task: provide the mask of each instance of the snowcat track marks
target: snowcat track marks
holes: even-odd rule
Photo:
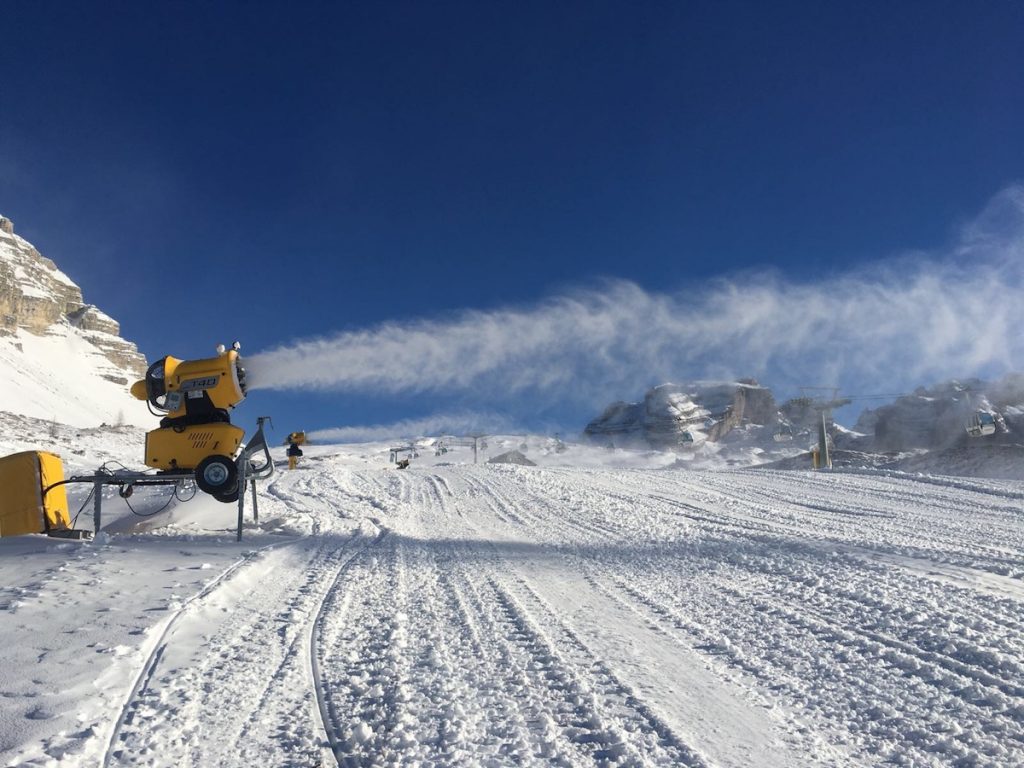
[[[823,507],[837,507],[834,503],[826,504],[769,494],[750,473],[737,473],[724,480],[716,475],[701,476],[700,485],[671,478],[665,480],[702,500],[698,505],[658,496],[638,488],[651,502],[693,511],[692,519],[714,525],[724,531],[757,531],[792,542],[793,537],[824,545],[837,545],[841,542],[866,554],[906,555],[904,541],[919,541],[923,532],[927,532],[930,548],[920,550],[915,557],[921,561],[932,560],[942,564],[952,558],[962,567],[998,574],[1008,569],[1024,570],[1024,559],[1007,557],[1013,550],[993,546],[976,535],[966,544],[962,529],[951,535],[946,521],[924,521],[918,518],[905,523],[876,510],[871,513],[883,519],[886,538],[869,540],[860,533],[860,526],[852,526],[847,514],[824,514]],[[992,508],[980,503],[965,506],[964,499],[957,497],[957,506],[992,513]],[[913,494],[906,499],[919,507],[929,507],[918,494]],[[979,567],[977,554],[984,551],[991,558],[986,567]],[[1020,510],[1006,507],[1003,511],[1009,520],[1020,517]],[[834,483],[821,488],[825,498],[838,492]],[[810,518],[819,521],[825,528],[812,530],[805,524]],[[728,512],[713,510],[710,498],[715,498]],[[784,512],[792,522],[777,519]],[[989,539],[1000,540],[1002,536],[996,535]],[[877,522],[871,530],[878,532]]]
[[[258,699],[259,703],[239,730],[235,742],[240,745],[239,755],[245,765],[258,764],[263,757],[257,753],[250,757],[246,755],[247,748],[254,740],[248,737],[251,733],[262,734],[264,727],[258,720],[286,723],[296,719],[301,713],[294,709],[268,714],[267,709],[281,704],[277,690],[285,686],[288,675],[304,677],[309,700],[301,705],[302,712],[312,709],[315,734],[320,738],[327,733],[317,720],[319,710],[315,705],[317,698],[316,678],[309,675],[314,660],[302,657],[311,651],[309,638],[314,616],[318,615],[327,600],[332,599],[341,577],[351,561],[375,542],[358,531],[338,546],[331,546],[325,536],[321,537],[316,567],[307,570],[304,583],[275,619],[285,624],[281,631],[294,624],[293,614],[298,611],[305,617],[300,626],[294,633],[277,667],[267,680]],[[301,601],[308,595],[314,595],[328,583],[329,587],[322,591],[314,606],[302,608]],[[299,759],[297,764],[303,764],[305,759]]]
[[[323,648],[322,621],[328,606],[336,607],[340,618],[346,614],[351,593],[346,591],[340,605],[336,605],[337,597],[343,576],[347,575],[353,563],[371,547],[380,544],[390,531],[382,529],[375,539],[361,547],[344,559],[339,566],[331,584],[317,608],[315,616],[310,624],[306,642],[308,646],[310,672],[316,705],[314,712],[317,731],[325,736],[335,759],[340,766],[340,741],[338,737],[337,714],[333,711],[326,694],[320,656]]]
[[[562,668],[587,670],[586,680],[594,689],[591,695],[594,715],[604,722],[611,742],[625,746],[628,751],[618,757],[644,764],[706,766],[706,762],[691,748],[658,716],[593,653],[583,640],[522,577],[509,578],[515,585],[501,585],[493,577],[490,582],[510,618],[538,643],[543,644]],[[649,752],[641,754],[636,746],[627,744],[627,738],[616,712],[625,710],[638,715]],[[542,626],[535,617],[544,617]]]
[[[176,612],[166,620],[163,628],[152,644],[133,686],[128,694],[114,723],[105,751],[102,765],[106,768],[110,765],[121,730],[132,713],[132,706],[140,693],[147,686],[166,647],[166,639],[178,622],[193,605],[209,596],[239,569],[250,563],[259,555],[267,550],[295,543],[299,539],[290,539],[285,541],[271,543],[245,555],[223,571],[197,593],[186,599]]]
[[[770,533],[765,532],[763,526],[769,523],[766,519],[748,521],[743,517],[733,518],[732,522],[741,525],[729,525],[729,515],[736,509],[735,504],[741,504],[740,508],[773,506],[771,492],[761,488],[754,488],[752,492],[755,496],[754,500],[747,497],[746,485],[740,484],[741,487],[731,494],[714,491],[710,494],[720,499],[717,504],[708,501],[705,508],[689,506],[701,512],[703,517],[707,517],[707,521],[702,521],[699,532],[704,533],[705,525],[715,522],[714,528],[725,536],[718,545],[722,555],[728,556],[725,562],[729,563],[732,559],[729,555],[728,542],[735,539],[738,534],[752,544],[760,544],[756,549],[764,550],[766,544],[776,548],[781,545],[780,553],[786,553],[785,562],[793,562],[800,570],[778,574],[788,581],[798,584],[807,578],[800,563],[820,561],[824,564],[828,564],[834,556],[829,554],[827,545],[831,543],[842,548],[835,537],[826,531],[818,531],[813,524],[808,528],[801,529],[794,527],[788,530],[780,526]],[[803,682],[775,664],[771,667],[771,674],[767,674],[765,669],[760,667],[760,663],[755,655],[751,664],[742,653],[737,655],[728,642],[721,642],[722,636],[713,632],[714,621],[709,626],[701,629],[705,634],[703,640],[710,655],[732,659],[731,665],[743,669],[761,680],[765,690],[780,690],[778,684],[781,683],[797,693],[802,693]],[[978,658],[971,658],[968,668],[961,668],[967,675],[960,679],[959,685],[968,699],[977,698],[984,700],[988,696],[994,697],[992,703],[996,709],[1004,706],[1011,720],[1018,716],[1011,714],[1020,711],[1019,703],[998,698],[1007,696],[1005,692],[997,689],[990,689],[992,694],[986,694],[983,689],[978,689],[979,682],[975,678],[971,665],[978,664],[983,668],[990,660],[992,664],[1001,665],[1000,646],[993,646],[992,651],[981,646],[975,651],[968,642],[962,652]],[[912,593],[919,588],[915,579],[911,579],[892,573],[893,569],[886,570],[883,565],[876,563],[873,567],[869,567],[864,575],[867,580],[884,576],[892,583],[884,589],[894,589],[900,594]],[[959,615],[970,616],[979,610],[988,615],[989,600],[979,603],[976,597],[972,600],[967,589],[962,588],[954,592],[948,590],[940,591],[937,587],[934,591],[937,595],[943,595],[938,599],[953,597],[959,599],[958,596],[964,598],[958,614],[954,611],[950,612],[951,616]],[[627,482],[614,484],[611,477],[606,485],[634,486],[633,503],[642,502],[658,505],[660,500],[651,498],[650,476],[639,473],[637,479],[645,482],[638,483],[628,482],[630,473],[622,473]],[[727,628],[731,626],[742,626],[745,620],[743,610],[750,611],[749,601],[744,601],[735,594],[730,595],[726,590],[716,601],[728,605],[732,596],[732,602],[746,603],[744,609],[738,612],[735,618],[722,621],[721,626]],[[1011,632],[1017,629],[1007,618],[1006,610],[1010,610],[1009,604],[1003,601],[1003,606],[992,605],[991,616],[987,619],[995,629],[1004,626]],[[899,669],[899,664],[915,664],[916,653],[898,653],[899,649],[890,649],[883,652],[895,659],[894,670],[896,674],[903,676]],[[755,561],[744,566],[751,569],[751,575],[765,577],[775,573],[775,567],[768,563],[758,566]],[[853,559],[861,559],[870,554],[867,550],[853,553],[843,552],[837,563],[849,566]],[[862,733],[861,728],[872,725],[867,721],[863,721],[860,725],[852,730],[849,735],[855,739],[867,736],[869,740],[875,737],[874,732]],[[975,738],[984,729],[979,730],[979,723],[984,722],[984,717],[968,715],[968,719],[974,722],[973,733],[964,738],[968,740]],[[681,494],[683,497],[698,498],[709,495],[705,489],[702,494],[697,487],[687,483],[687,493]],[[833,622],[842,621],[844,606],[851,604],[840,602],[835,605],[836,615],[829,620]],[[829,577],[826,570],[825,581],[835,583],[828,585],[840,591],[844,578]],[[742,473],[720,473],[721,477],[715,479],[723,483],[729,482]],[[1015,635],[1006,638],[1001,648],[1006,649],[1008,643],[1020,648],[1019,638]],[[985,751],[990,748],[975,744],[964,747],[969,755],[971,750],[980,748],[983,754],[996,754]],[[806,594],[795,593],[792,600],[798,604],[806,601]],[[842,491],[844,499],[856,498],[857,489],[855,486],[850,492]],[[670,483],[684,485],[674,477],[660,478],[666,486]],[[795,627],[792,631],[795,635],[807,636],[809,629]],[[941,723],[935,723],[934,727],[938,729],[938,741],[935,746],[941,750]],[[850,517],[839,513],[824,516],[827,523],[832,523],[835,517]],[[1016,598],[1019,603],[1018,593],[1014,590],[1005,592],[1005,598]],[[864,668],[878,673],[886,667],[879,667],[877,662],[871,662],[877,665]],[[798,708],[809,702],[801,701],[802,696],[796,696],[795,707]],[[743,477],[750,483],[758,482],[755,476],[749,474]],[[1009,734],[1008,745],[1019,741],[1018,737]],[[828,642],[830,635],[824,633],[817,642]],[[769,570],[759,574],[755,569],[769,565]],[[766,627],[763,633],[766,637],[771,635],[772,629]],[[806,517],[807,513],[797,508],[796,513]],[[862,753],[860,757],[871,760],[871,755]],[[857,573],[864,572],[863,567],[859,570],[847,568]],[[639,592],[634,592],[637,598],[646,597]],[[947,542],[949,538],[947,533],[941,538]],[[968,551],[978,551],[977,548],[963,548]],[[925,664],[925,668],[935,669],[933,665]],[[751,529],[751,525],[760,530],[756,533]],[[544,473],[557,477],[557,472]],[[824,730],[831,730],[826,721]],[[748,547],[742,547],[738,550],[742,553]],[[925,574],[915,573],[914,577],[920,577]],[[882,656],[880,660],[883,665],[887,664]],[[837,737],[843,738],[844,733],[837,733]],[[740,562],[744,562],[750,558],[743,557]],[[832,590],[826,586],[825,594]],[[930,541],[934,541],[937,536],[931,536]],[[665,610],[656,605],[661,613]],[[889,547],[894,551],[900,551],[894,547]],[[982,701],[982,707],[989,706]],[[1000,667],[992,666],[993,671]],[[983,549],[986,546],[978,542]],[[874,642],[868,638],[867,643]],[[790,480],[788,476],[782,479]],[[695,610],[700,615],[700,609]],[[1017,730],[1014,725],[1011,730]],[[832,727],[837,723],[831,722]],[[926,561],[922,561],[923,568]],[[930,739],[924,742],[929,743]],[[699,555],[699,551],[694,552]]]
[[[547,676],[563,682],[572,699],[589,702],[588,708],[576,721],[586,724],[600,723],[593,736],[584,737],[582,743],[606,743],[606,752],[596,751],[590,760],[622,760],[631,764],[704,765],[702,758],[676,734],[600,661],[583,640],[531,586],[508,564],[494,545],[473,543],[464,559],[489,561],[494,574],[487,581],[489,596],[484,602],[497,602],[510,628],[504,636],[516,639],[517,644],[544,657],[533,665],[544,669]],[[509,497],[490,484],[472,477],[472,486],[493,510],[500,510],[511,519],[523,519]],[[574,537],[584,533],[589,537],[605,535],[609,529],[569,524],[562,529]],[[631,735],[627,737],[619,718],[624,711],[630,713]],[[568,736],[570,742],[581,737],[577,734]],[[493,498],[498,506],[489,503]]]
[[[283,563],[286,567],[269,579],[261,579],[257,590],[234,596],[226,619],[215,619],[206,653],[171,682],[165,675],[156,684],[160,696],[171,695],[169,715],[177,720],[159,721],[155,740],[167,742],[167,733],[176,733],[171,742],[183,762],[197,764],[254,764],[266,761],[269,752],[274,762],[303,765],[309,762],[300,752],[322,754],[323,733],[315,728],[309,707],[316,699],[305,654],[309,646],[301,641],[336,571],[351,546],[365,539],[344,526],[338,534],[323,533],[323,527],[339,517],[336,509],[322,503],[323,496],[349,498],[348,489],[339,485],[335,477],[326,476],[313,483],[307,476],[295,480],[309,496],[297,496],[284,503],[292,508],[304,509],[313,517],[312,536],[297,539],[305,545],[296,552],[299,561]],[[257,723],[261,713],[232,705],[218,705],[219,700],[241,686],[245,687],[244,696],[237,692],[236,700],[248,700],[251,695],[281,710],[272,730]],[[148,736],[134,733],[133,738],[144,746],[133,753],[132,763],[153,763],[143,755]],[[216,723],[224,738],[203,738],[204,722]],[[149,706],[140,692],[135,706]],[[270,493],[277,499],[290,494]],[[312,506],[299,503],[305,497]],[[251,664],[259,656],[261,664]],[[208,710],[217,716],[201,714]],[[220,600],[215,592],[212,602]]]
[[[950,701],[959,700],[962,713],[975,712],[974,719],[981,723],[991,720],[991,712],[963,697],[977,692],[978,681],[968,672],[967,676],[953,675],[920,658],[913,650],[888,645],[872,633],[866,634],[855,625],[845,626],[850,620],[848,611],[840,606],[833,617],[820,615],[805,619],[787,601],[776,599],[752,605],[750,597],[727,587],[720,588],[724,594],[709,602],[680,605],[677,591],[671,585],[655,587],[648,593],[625,577],[616,577],[616,587],[640,604],[648,606],[655,620],[688,633],[699,650],[760,682],[763,687],[783,696],[795,711],[802,711],[818,722],[821,732],[833,731],[835,744],[841,744],[865,729],[869,731],[875,725],[870,717],[847,721],[853,715],[846,715],[841,723],[834,722],[832,713],[820,711],[821,703],[806,695],[807,680],[787,667],[779,667],[778,660],[783,657],[788,665],[815,665],[821,657],[804,649],[810,637],[829,650],[827,656],[841,652],[847,664],[868,664],[879,658],[886,662],[883,667],[865,665],[864,672],[873,678],[889,669],[894,677],[905,678],[910,674],[921,679],[922,687],[921,700],[928,700],[926,689],[933,688]],[[772,639],[772,647],[750,648],[746,637],[730,639],[722,634],[722,628],[744,626],[744,614],[751,611],[772,623],[759,633]],[[1004,724],[997,728],[1011,740],[1020,741],[1020,727],[1013,714],[1022,704],[1003,703],[1006,712],[997,718]],[[698,625],[688,618],[692,614],[703,615],[707,623]],[[872,755],[854,754],[857,759],[872,759]],[[806,611],[806,603],[800,602],[800,612]],[[886,690],[875,685],[875,692]],[[996,690],[994,696],[1006,695]]]

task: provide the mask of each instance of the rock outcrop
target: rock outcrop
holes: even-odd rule
[[[922,449],[932,451],[946,450],[971,444],[985,445],[1018,442],[1024,426],[1024,375],[1011,373],[996,383],[977,379],[948,381],[930,388],[922,387],[890,404],[862,412],[855,426],[855,431],[869,435],[869,447],[876,452],[902,452]],[[993,414],[996,430],[994,434],[974,439],[969,437],[965,427],[978,410]]]
[[[118,369],[124,372],[124,377],[113,373],[111,379],[123,383],[145,374],[146,361],[134,344],[121,338],[119,324],[96,307],[84,302],[81,289],[50,260],[42,255],[32,244],[15,234],[13,221],[0,215],[0,336],[13,336],[21,329],[41,337],[60,326],[75,328]]]
[[[536,466],[536,463],[531,460],[518,450],[512,450],[491,458],[486,462],[489,464],[514,464],[524,466]]]
[[[591,441],[613,447],[647,447],[659,450],[683,450],[699,440],[719,441],[741,424],[774,424],[777,420],[777,408],[771,391],[749,378],[738,382],[679,384],[663,384],[648,391],[643,401],[638,403],[615,402],[585,428],[584,433]]]

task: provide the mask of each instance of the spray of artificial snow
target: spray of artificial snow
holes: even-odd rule
[[[849,389],[884,391],[948,377],[998,373],[1020,364],[1024,341],[1024,188],[1012,187],[995,198],[978,219],[964,229],[957,243],[942,253],[908,255],[860,271],[805,283],[765,274],[747,274],[674,293],[653,293],[629,282],[611,281],[524,307],[464,312],[452,319],[391,323],[288,344],[247,359],[252,389],[311,389],[382,393],[430,392],[476,396],[492,402],[522,394],[595,403],[669,379],[757,377],[778,387],[837,382]]]
[[[483,432],[490,434],[517,431],[513,422],[501,414],[469,411],[434,414],[426,417],[409,419],[391,423],[365,426],[349,426],[317,430],[307,433],[310,440],[315,443],[342,443],[361,442],[402,437],[414,437],[422,435],[454,434],[461,435]]]

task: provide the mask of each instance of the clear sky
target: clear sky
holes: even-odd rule
[[[898,2],[761,2],[67,3],[5,2],[0,13],[0,209],[25,237],[54,259],[148,356],[204,357],[217,342],[239,339],[251,353],[294,340],[427,318],[439,322],[464,310],[528,306],[601,278],[624,279],[647,291],[701,289],[708,279],[768,267],[787,280],[824,280],[909,249],[942,249],[1000,190],[1024,178],[1024,3]],[[531,411],[528,399],[489,403],[477,393],[384,393],[363,387],[338,393],[254,392],[244,414],[272,413],[279,430],[387,422],[458,408],[493,408],[522,423],[542,418],[582,427],[594,404],[552,402]],[[697,379],[706,372],[686,369],[672,376]],[[643,389],[616,393],[635,400]]]

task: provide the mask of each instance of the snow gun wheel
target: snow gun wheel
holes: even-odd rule
[[[236,483],[236,486],[233,490],[221,493],[212,494],[217,501],[224,503],[232,503],[238,500],[240,494],[240,490]]]
[[[198,487],[206,493],[216,497],[223,496],[237,491],[237,468],[234,462],[229,457],[221,455],[214,455],[204,458],[195,469],[195,477]]]

